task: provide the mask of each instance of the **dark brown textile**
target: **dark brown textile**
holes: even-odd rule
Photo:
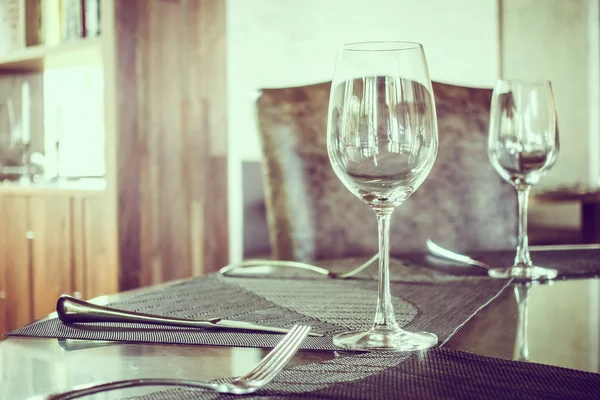
[[[346,400],[403,399],[521,399],[597,399],[600,395],[600,374],[586,372],[547,365],[492,358],[444,348],[435,348],[423,354],[407,353],[370,353],[337,358],[326,362],[299,366],[285,370],[263,389],[253,395],[245,396],[246,400],[305,399],[342,399]],[[134,398],[138,400],[188,400],[231,399],[232,396],[201,390],[175,389]]]
[[[349,192],[335,175],[328,159],[326,145],[326,128],[330,83],[322,83],[308,86],[263,90],[257,102],[257,112],[263,152],[267,211],[273,256],[278,259],[309,260],[371,255],[377,251],[376,217],[368,206]],[[393,256],[424,251],[425,239],[430,238],[439,244],[458,251],[472,251],[510,249],[516,246],[516,194],[514,188],[502,180],[490,164],[487,155],[487,135],[491,90],[470,88],[434,83],[433,87],[437,109],[439,138],[439,153],[431,174],[411,198],[397,208],[393,216],[391,241]]]

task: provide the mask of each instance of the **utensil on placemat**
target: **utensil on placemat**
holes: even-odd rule
[[[124,311],[108,307],[97,305],[80,300],[67,295],[62,295],[57,302],[57,313],[60,320],[65,323],[99,323],[103,322],[120,323],[131,323],[161,325],[180,327],[210,329],[226,329],[247,330],[264,332],[287,333],[290,329],[260,325],[247,322],[222,319],[217,318],[208,320],[197,320],[165,317],[156,315]],[[317,333],[311,333],[308,335],[320,337],[324,335]]]
[[[372,266],[378,259],[379,255],[377,254],[357,267],[345,272],[336,272],[317,266],[302,262],[282,260],[267,260],[263,259],[245,260],[238,263],[232,263],[220,269],[218,273],[224,276],[234,276],[236,272],[251,268],[260,267],[289,268],[294,268],[316,273],[334,279],[349,279],[354,277],[368,267]],[[403,259],[401,260],[392,258],[391,261],[409,268],[424,269],[433,272],[437,272],[432,268]]]
[[[428,250],[432,255],[445,259],[456,262],[474,266],[488,270],[494,268],[490,265],[479,261],[472,258],[468,256],[460,254],[444,248],[438,245],[432,241],[428,239],[426,242],[426,246]]]
[[[246,260],[239,263],[230,264],[220,269],[219,274],[226,276],[231,274],[234,270],[240,270],[245,268],[258,267],[274,267],[295,268],[312,272],[326,276],[330,278],[345,279],[351,278],[372,264],[378,257],[378,253],[358,267],[346,273],[336,273],[327,269],[306,263],[297,261],[275,260],[264,260],[260,259],[252,260]]]
[[[89,385],[59,394],[50,395],[43,397],[37,396],[29,400],[68,400],[106,391],[136,387],[147,386],[181,386],[202,389],[209,389],[221,393],[241,395],[255,392],[274,379],[276,375],[282,371],[285,366],[294,355],[310,331],[310,326],[295,325],[270,353],[265,357],[251,370],[246,374],[229,382],[216,383],[177,379],[149,378],[144,378],[116,381],[106,383]]]

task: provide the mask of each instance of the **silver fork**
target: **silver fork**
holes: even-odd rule
[[[100,384],[93,384],[62,393],[49,395],[45,397],[34,397],[29,400],[68,400],[106,391],[136,387],[147,386],[181,386],[213,390],[217,392],[240,395],[252,393],[262,388],[277,375],[294,355],[303,341],[307,336],[311,328],[309,326],[295,325],[267,356],[262,359],[255,367],[246,374],[230,382],[217,383],[178,379],[146,378],[116,381]]]
[[[348,279],[353,277],[366,268],[374,264],[378,259],[378,253],[359,266],[349,271],[342,273],[337,273],[321,267],[302,262],[294,261],[257,259],[253,260],[247,260],[237,263],[230,264],[220,269],[218,273],[225,276],[231,275],[231,272],[236,270],[253,267],[277,267],[294,268],[306,270],[327,276],[327,277],[337,279]],[[424,267],[407,260],[394,260],[395,262],[399,262],[408,267],[421,268]]]

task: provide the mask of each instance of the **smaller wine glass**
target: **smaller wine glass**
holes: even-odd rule
[[[546,280],[555,278],[558,274],[555,269],[536,266],[532,263],[528,246],[527,223],[528,198],[530,189],[555,165],[559,151],[559,143],[555,105],[550,81],[522,81],[500,80],[495,86],[492,98],[488,147],[488,155],[493,166],[502,177],[517,189],[519,209],[517,249],[513,267],[489,269],[489,276],[496,278],[516,278],[520,280]]]

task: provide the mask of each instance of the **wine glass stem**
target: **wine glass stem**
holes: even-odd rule
[[[518,186],[517,188],[519,209],[518,232],[518,242],[517,251],[515,259],[515,265],[522,266],[531,266],[531,262],[528,244],[527,224],[528,212],[528,202],[530,186]]]
[[[379,247],[379,266],[378,299],[376,313],[373,328],[379,330],[389,330],[394,331],[399,329],[395,317],[391,300],[389,268],[389,241],[391,216],[394,209],[376,209],[378,225]]]

